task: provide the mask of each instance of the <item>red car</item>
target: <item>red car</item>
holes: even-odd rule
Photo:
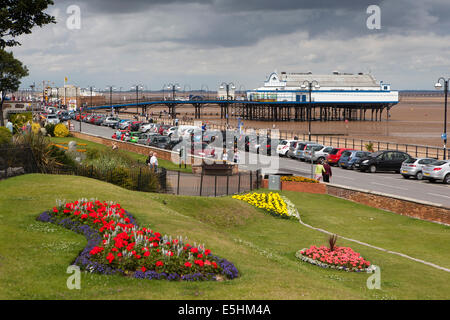
[[[340,159],[343,152],[349,150],[353,150],[355,149],[347,148],[333,148],[330,152],[327,157],[327,161],[328,161],[330,165],[337,165],[337,164]]]

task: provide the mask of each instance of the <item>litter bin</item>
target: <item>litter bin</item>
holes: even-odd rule
[[[280,190],[281,184],[280,180],[280,176],[278,175],[269,175],[269,182],[268,184],[269,190]]]

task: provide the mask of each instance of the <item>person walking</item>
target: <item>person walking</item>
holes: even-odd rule
[[[148,158],[146,160],[146,164],[150,167],[148,168],[152,169],[151,161],[152,155],[153,157],[153,152],[149,152]]]
[[[150,160],[151,167],[152,167],[155,172],[156,172],[158,168],[158,164],[157,153],[155,152],[153,152],[153,154]]]
[[[6,128],[12,133],[13,133],[13,126],[12,122],[8,119],[6,124]]]
[[[323,181],[329,183],[332,176],[332,172],[331,167],[328,162],[328,161],[325,160],[323,165],[324,169],[324,172],[322,173]]]
[[[321,161],[320,163],[317,164],[315,168],[315,180],[320,181],[322,179],[322,175],[325,170],[323,165]]]

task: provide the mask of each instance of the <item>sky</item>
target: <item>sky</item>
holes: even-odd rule
[[[182,90],[216,90],[222,82],[233,82],[239,90],[250,90],[261,86],[271,72],[310,72],[318,74],[330,74],[334,71],[353,73],[371,73],[377,80],[390,83],[395,90],[431,90],[440,76],[450,77],[450,4],[447,0],[308,0],[109,0],[57,0],[46,12],[55,16],[58,23],[34,29],[32,33],[18,38],[22,45],[11,50],[28,68],[31,74],[22,81],[22,89],[35,82],[38,86],[45,80],[56,86],[62,86],[66,76],[69,83],[82,87],[94,86],[99,89],[111,86],[126,91],[138,83],[148,90],[160,90],[167,84],[179,84]],[[366,21],[373,22],[373,11],[366,12],[371,4],[380,7],[380,29],[369,29]],[[77,21],[73,5],[79,8],[79,26],[72,23]]]

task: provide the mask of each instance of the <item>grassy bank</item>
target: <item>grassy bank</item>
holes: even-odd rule
[[[338,239],[339,246],[350,246],[381,268],[381,290],[370,290],[365,286],[369,275],[327,270],[301,262],[294,257],[296,251],[314,244],[319,245],[326,244],[326,236],[302,226],[296,220],[283,220],[267,215],[245,203],[228,197],[219,198],[180,197],[169,195],[143,193],[126,190],[106,183],[83,177],[47,175],[27,175],[0,181],[0,281],[0,299],[385,299],[446,299],[450,297],[450,274],[419,263]],[[162,233],[187,236],[191,242],[204,243],[216,254],[234,263],[240,272],[240,278],[231,281],[194,283],[140,280],[114,276],[106,276],[82,273],[81,290],[68,290],[66,286],[67,276],[66,269],[86,243],[86,239],[58,226],[35,221],[36,215],[55,205],[55,199],[75,200],[81,197],[116,201],[135,216],[141,225],[147,225]],[[305,222],[343,235],[439,264],[450,268],[448,248],[450,241],[450,227],[411,219],[328,196],[282,192],[296,204]]]
[[[59,137],[52,137],[51,140],[54,143],[67,143],[71,141],[75,141],[78,143],[86,144],[86,146],[80,146],[79,149],[87,149],[108,150],[112,149],[108,146],[78,138],[72,137],[61,138]],[[187,165],[185,169],[183,164],[181,168],[176,164],[170,161],[162,159],[158,159],[159,166],[167,169],[168,170],[185,172],[190,173],[193,171],[190,165]],[[118,150],[121,152],[131,157],[137,161],[144,162],[146,161],[148,155],[144,155],[137,153],[124,150]]]

